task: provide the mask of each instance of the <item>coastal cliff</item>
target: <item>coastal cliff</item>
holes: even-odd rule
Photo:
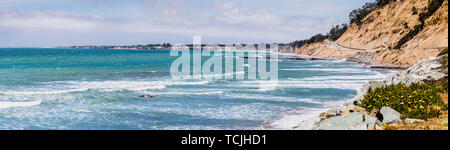
[[[448,0],[443,0],[435,3],[440,6],[436,9],[431,9],[432,1],[426,0],[397,0],[386,5],[371,12],[363,19],[360,24],[353,23],[339,39],[333,42],[322,42],[307,44],[297,49],[296,53],[300,55],[307,55],[321,57],[337,58],[342,59],[346,58],[352,60],[360,62],[359,59],[367,60],[368,64],[377,66],[381,65],[388,66],[410,67],[419,61],[437,55],[443,48],[448,47]],[[432,14],[428,16],[425,14]]]
[[[355,98],[340,106],[319,114],[314,118],[302,121],[292,129],[305,130],[330,130],[407,129],[448,129],[448,22],[448,0],[394,0],[389,3],[373,10],[357,23],[352,23],[346,31],[335,41],[326,40],[322,42],[309,43],[297,48],[296,53],[302,55],[340,59],[363,63],[372,67],[391,68],[403,68],[407,69],[387,77],[382,81],[370,81],[360,90]]]

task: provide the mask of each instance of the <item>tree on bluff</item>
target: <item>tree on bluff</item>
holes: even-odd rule
[[[350,18],[350,23],[356,23],[357,25],[361,25],[364,18],[368,15],[374,10],[379,7],[378,6],[377,3],[367,3],[361,8],[359,8],[352,11],[349,16]]]

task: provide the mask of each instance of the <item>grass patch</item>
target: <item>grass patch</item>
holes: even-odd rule
[[[374,109],[380,109],[385,106],[391,107],[401,113],[403,119],[406,118],[420,119],[427,120],[431,118],[439,117],[441,113],[448,110],[448,104],[445,104],[441,99],[439,94],[448,92],[448,78],[437,81],[413,84],[409,86],[402,84],[387,86],[383,88],[379,88],[372,91],[367,94],[359,105],[364,108],[370,111]]]

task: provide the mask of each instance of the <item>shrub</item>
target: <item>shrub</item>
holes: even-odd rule
[[[318,34],[310,38],[307,42],[308,43],[310,43],[323,42],[327,37],[321,34]]]
[[[306,40],[299,40],[289,43],[290,46],[294,48],[298,48],[306,44]]]
[[[417,15],[418,11],[416,7],[413,7],[412,10],[412,15]]]
[[[367,3],[361,8],[356,9],[351,12],[349,16],[350,18],[350,23],[356,23],[357,25],[361,25],[364,18],[368,15],[373,11],[377,9],[378,8],[382,7],[394,1],[395,0],[376,0],[376,2],[372,3]]]
[[[308,39],[304,40],[298,40],[290,43],[290,46],[296,48],[298,48],[306,44],[309,44],[317,42],[322,42],[326,39],[329,39],[334,41],[338,39],[347,31],[348,27],[348,25],[344,23],[345,24],[338,25],[334,25],[326,35],[318,34]]]
[[[416,36],[423,28],[423,24],[419,24],[414,27],[414,29],[409,32],[403,37],[402,37],[394,48],[395,49],[399,49],[405,44]]]
[[[426,9],[428,10],[423,13],[419,14],[419,21],[422,23],[424,23],[426,19],[427,19],[431,16],[439,9],[442,4],[443,4],[444,0],[431,0],[427,8]]]
[[[361,25],[364,18],[368,15],[374,10],[377,8],[378,8],[377,3],[367,3],[361,8],[359,8],[352,11],[349,16],[350,20],[350,23],[354,23],[358,25]]]
[[[448,69],[448,56],[444,56],[442,55],[444,55],[448,54],[448,48],[444,48],[438,55],[439,56],[437,57],[442,56],[444,57],[443,58],[440,62],[442,65],[441,67],[435,69]]]
[[[419,83],[408,86],[402,84],[387,86],[383,88],[379,88],[372,91],[366,94],[364,98],[359,105],[365,108],[370,111],[374,109],[380,110],[382,107],[387,106],[392,108],[396,110],[402,114],[402,118],[409,118],[422,119],[426,120],[430,118],[434,118],[439,116],[441,111],[444,111],[448,109],[448,105],[443,103],[440,98],[439,94],[448,91],[448,79],[446,78],[441,80],[432,82]]]
[[[409,29],[409,26],[407,22],[406,22],[403,24],[405,29]]]
[[[442,56],[443,55],[448,54],[448,48],[444,48],[438,55],[438,56]]]
[[[392,2],[394,2],[394,0],[376,0],[376,3],[378,7],[382,7]]]
[[[347,30],[348,29],[348,25],[347,24],[343,24],[341,25],[336,25],[332,27],[332,28],[326,36],[327,36],[327,38],[334,41],[339,39]]]

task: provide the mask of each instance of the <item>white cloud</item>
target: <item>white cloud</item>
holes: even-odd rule
[[[15,11],[0,11],[0,26],[8,27],[21,28],[36,28],[59,29],[65,29],[78,30],[93,29],[98,26],[103,19],[102,17],[94,15],[88,15],[72,14],[63,12],[49,11],[48,12],[38,11],[21,12]]]
[[[162,14],[162,15],[171,16],[179,16],[180,15],[178,11],[175,9],[167,9],[163,11]]]
[[[6,6],[7,5],[23,4],[38,3],[47,2],[51,0],[31,0],[33,1],[29,0],[0,0],[0,5]]]
[[[9,4],[23,2],[27,1],[25,0],[2,0],[1,2],[0,0],[0,4]]]
[[[83,45],[86,41],[90,44],[104,44],[102,43],[91,43],[94,41],[101,41],[105,39],[110,39],[118,43],[125,41],[143,41],[144,36],[150,39],[160,39],[164,42],[180,43],[179,39],[173,41],[174,37],[182,37],[190,41],[189,37],[193,35],[201,35],[215,40],[208,40],[213,43],[234,42],[239,43],[256,42],[289,42],[295,40],[303,39],[319,32],[325,32],[334,24],[342,23],[340,21],[332,18],[325,18],[294,16],[283,16],[272,12],[263,8],[253,8],[230,2],[196,3],[192,1],[170,0],[146,0],[147,4],[163,6],[162,9],[150,9],[145,11],[151,17],[143,18],[105,18],[101,16],[71,13],[56,11],[26,11],[0,10],[0,34],[8,32],[8,41],[0,41],[0,47],[6,43],[12,43],[26,39],[32,34],[38,34],[43,39],[47,40],[51,46],[78,44]],[[40,46],[41,41],[32,46]],[[77,36],[68,33],[77,34]]]
[[[214,8],[229,9],[235,8],[236,6],[236,4],[232,2],[219,2],[217,1],[213,3],[212,6]]]
[[[284,18],[285,17],[268,12],[268,10],[264,9],[251,9],[247,7],[236,7],[238,8],[233,8],[222,13],[215,15],[213,19],[216,21],[223,23],[230,24],[243,24],[258,25],[262,26],[271,25],[277,25],[281,23]]]

